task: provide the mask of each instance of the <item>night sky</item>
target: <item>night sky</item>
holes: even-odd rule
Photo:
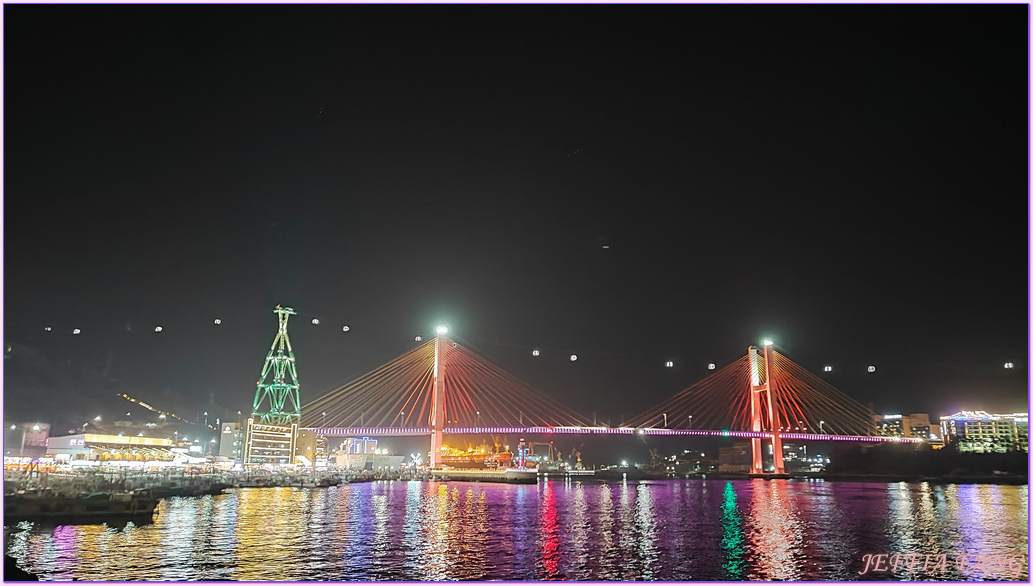
[[[879,412],[1027,411],[1028,400],[1027,6],[4,6],[4,252],[5,419],[78,417],[94,412],[117,388],[161,406],[215,402],[227,409],[249,409],[264,357],[276,331],[275,304],[296,308],[290,326],[304,403],[412,348],[443,322],[464,342],[576,410],[612,420],[638,413],[707,375],[706,363],[728,364],[766,336],[794,360]]]

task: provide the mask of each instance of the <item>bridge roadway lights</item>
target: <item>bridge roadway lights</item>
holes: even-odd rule
[[[729,437],[741,439],[770,439],[772,433],[766,432],[719,430],[691,430],[662,428],[598,427],[474,427],[446,428],[441,431],[445,434],[455,435],[466,434],[584,434],[719,437]],[[362,427],[360,428],[313,428],[316,434],[334,437],[389,436],[419,436],[430,435],[433,430],[427,427],[421,428],[390,428]],[[923,442],[923,438],[908,438],[873,436],[846,436],[819,434],[780,433],[780,437],[791,440],[880,442],[918,443]]]

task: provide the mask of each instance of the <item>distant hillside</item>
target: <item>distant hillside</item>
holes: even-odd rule
[[[128,412],[133,405],[117,395],[126,393],[166,410],[192,415],[196,409],[176,393],[168,390],[155,392],[143,389],[133,389],[119,381],[108,377],[81,359],[67,358],[58,362],[44,355],[41,350],[10,341],[5,347],[4,362],[4,421],[44,421],[52,424],[52,433],[56,435],[81,426],[98,415],[110,417]]]

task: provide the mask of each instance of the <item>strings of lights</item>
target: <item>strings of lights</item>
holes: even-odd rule
[[[622,354],[576,351],[571,348],[547,348],[540,346],[528,346],[527,351],[532,357],[545,359],[551,356],[562,356],[565,361],[575,364],[587,357],[595,355],[610,357],[631,356]],[[40,330],[47,335],[59,336],[63,334],[89,338],[98,328],[77,327],[83,324],[63,324],[47,323],[40,326]],[[693,365],[712,371],[717,369],[715,362],[704,362],[688,361],[668,356],[651,356],[646,358],[655,362],[657,367],[670,369]],[[876,364],[862,363],[845,369],[826,364],[822,368],[824,373],[859,372],[875,375],[879,370]],[[165,324],[146,325],[143,329],[157,335],[164,335],[176,330]],[[304,317],[310,327],[327,327],[325,318],[298,312],[298,315]],[[356,328],[348,322],[333,326],[343,335],[355,335]],[[231,325],[221,317],[215,316],[209,322],[212,327],[225,328]],[[432,338],[417,333],[407,334],[412,342],[421,343]],[[1002,369],[1011,370],[1015,368],[1013,360],[1001,363]],[[128,332],[136,329],[133,324],[127,324],[123,329]],[[635,359],[644,359],[641,355],[636,355]],[[105,333],[111,333],[111,329],[105,329]],[[360,335],[364,328],[359,328]],[[400,331],[395,334],[403,335]],[[508,344],[500,345],[513,346]]]

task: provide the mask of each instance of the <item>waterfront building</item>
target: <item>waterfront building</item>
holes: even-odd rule
[[[311,429],[301,429],[299,432],[296,449],[296,458],[307,466],[315,462],[317,467],[325,467],[327,463],[327,437],[317,434]]]
[[[218,455],[222,458],[236,462],[241,462],[243,458],[245,435],[245,431],[243,427],[240,423],[231,422],[221,424],[221,429]]]
[[[937,435],[937,429],[931,422],[928,413],[914,413],[909,415],[895,414],[875,415],[873,418],[877,434],[886,437],[921,438],[928,440],[939,440],[942,436]]]
[[[49,437],[46,453],[59,461],[74,461],[101,462],[118,461],[135,462],[158,461],[173,461],[176,456],[173,441],[165,438],[143,437],[132,435],[115,435],[88,433],[82,433],[65,436]]]
[[[380,470],[399,471],[404,460],[404,456],[391,455],[387,449],[378,448],[378,440],[367,437],[360,438],[347,438],[342,444],[334,459],[335,463],[338,467],[359,470],[376,471]]]
[[[783,460],[787,471],[793,473],[804,473],[823,472],[828,464],[828,459],[820,453],[820,450],[816,451],[812,448],[809,454],[807,444],[792,442],[788,442],[783,445]]]
[[[957,444],[959,451],[968,452],[1003,452],[1015,450],[1028,451],[1028,413],[990,414],[984,411],[962,411],[953,415],[942,416],[940,425],[945,444]]]
[[[287,424],[261,423],[256,417],[247,421],[247,427],[244,451],[244,462],[248,464],[263,465],[287,465],[295,463],[296,446],[298,437],[298,423]]]

